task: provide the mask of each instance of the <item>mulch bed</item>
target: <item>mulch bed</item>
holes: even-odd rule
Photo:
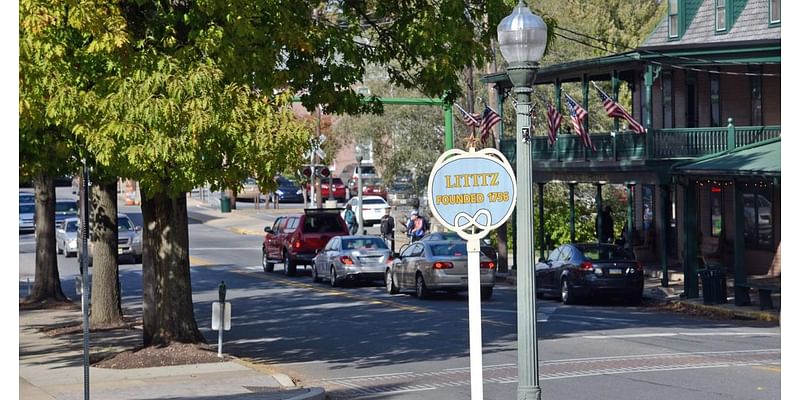
[[[144,368],[151,367],[170,366],[192,364],[213,363],[227,361],[231,358],[226,356],[224,359],[219,358],[216,352],[206,345],[202,344],[194,344],[174,343],[167,346],[151,346],[122,352],[112,355],[93,364],[94,367],[116,369]]]

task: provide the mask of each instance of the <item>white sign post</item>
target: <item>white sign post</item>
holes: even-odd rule
[[[483,400],[482,348],[480,280],[480,240],[505,222],[511,215],[515,207],[517,196],[517,186],[513,171],[508,161],[499,151],[489,148],[478,151],[472,148],[467,151],[456,149],[447,151],[439,157],[430,174],[428,185],[428,202],[433,215],[440,223],[467,241],[468,259],[468,278],[471,400]]]

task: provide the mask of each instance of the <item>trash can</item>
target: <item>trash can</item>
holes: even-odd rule
[[[223,195],[220,199],[221,212],[224,213],[230,213],[231,211],[231,201],[230,197],[224,196]]]
[[[724,271],[718,268],[707,268],[699,271],[699,275],[702,283],[703,300],[704,304],[722,304],[726,303],[727,294],[726,281],[726,275]]]

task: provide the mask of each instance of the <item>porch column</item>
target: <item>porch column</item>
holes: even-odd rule
[[[538,182],[538,206],[539,238],[539,242],[540,258],[544,258],[545,256],[544,224],[544,219],[543,188],[545,184],[544,182]]]
[[[589,88],[588,75],[583,73],[582,78],[582,106],[584,110],[589,110],[588,101],[589,92]],[[587,115],[583,121],[583,127],[587,135],[591,134],[590,133],[589,128],[589,122],[590,116],[587,111]],[[587,161],[589,160],[589,154],[590,150],[587,146],[582,146],[583,148],[584,160]]]
[[[633,241],[634,221],[634,192],[636,184],[635,182],[628,182],[627,185],[627,212],[626,217],[627,221],[626,228],[626,247],[630,249],[634,246],[632,246]]]
[[[745,227],[743,195],[741,189],[742,183],[736,179],[733,186],[734,194],[734,219],[733,223],[734,239],[734,283],[746,283],[746,275],[744,265],[744,225]],[[747,288],[741,288],[735,287],[734,291],[735,295],[734,302],[737,305],[750,305],[750,300]]]
[[[695,298],[699,297],[697,261],[698,250],[697,237],[697,200],[695,183],[693,179],[688,179],[684,189],[684,236],[685,240],[684,253],[684,292],[687,298]]]
[[[654,73],[652,64],[648,64],[645,69],[644,77],[645,91],[645,100],[643,106],[644,114],[643,118],[647,132],[645,135],[645,154],[647,159],[650,159],[652,150],[652,101],[653,95],[652,91],[654,78]]]
[[[670,191],[671,189],[670,185],[660,185],[660,209],[661,221],[659,235],[659,249],[662,273],[661,286],[663,287],[667,287],[669,282],[668,259],[668,254],[667,250],[668,244],[668,239],[671,217]]]
[[[596,223],[596,235],[598,243],[602,243],[602,237],[603,228],[601,214],[602,216],[602,187],[603,183],[596,183],[596,199],[595,197],[596,205],[596,210],[597,214]]]
[[[570,220],[570,243],[575,243],[575,188],[576,182],[569,182],[569,198]]]

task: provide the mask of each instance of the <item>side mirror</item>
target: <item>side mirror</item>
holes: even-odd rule
[[[142,227],[140,226],[135,226],[134,231],[136,232],[140,232],[142,231]]]
[[[266,226],[265,225],[264,232],[271,234],[274,234],[274,232],[270,227]]]

